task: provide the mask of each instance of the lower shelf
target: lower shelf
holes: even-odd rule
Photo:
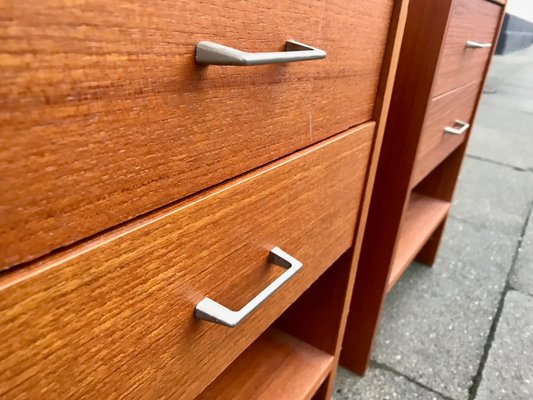
[[[242,354],[213,382],[196,399],[233,399],[267,399],[286,400],[310,399],[331,370],[333,365],[334,357],[277,329],[269,329]]]
[[[394,259],[390,270],[387,286],[387,292],[391,289],[407,268],[435,230],[446,217],[450,207],[450,203],[414,192],[412,192],[410,198],[409,203],[403,217]]]

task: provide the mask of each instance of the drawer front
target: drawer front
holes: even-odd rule
[[[493,50],[492,48],[467,48],[467,41],[472,41],[484,44],[496,45],[496,32],[499,25],[502,9],[501,5],[485,0],[455,0],[449,23],[447,34],[445,38],[433,89],[433,96],[437,96],[453,89],[483,78],[488,61]]]
[[[0,44],[0,67],[5,84],[0,86],[0,242],[0,268],[35,258],[259,166],[371,119],[393,0],[333,1],[263,1],[226,3],[217,1],[153,1],[148,8],[144,2],[131,0],[64,3],[48,0],[38,8],[31,1],[19,1],[8,7],[0,5],[0,28],[5,34]],[[326,50],[327,59],[304,62],[246,67],[196,65],[194,60],[196,43],[205,39],[250,52],[281,51],[289,38]]]
[[[426,117],[420,138],[414,172],[411,184],[415,185],[427,175],[433,168],[439,164],[454,150],[464,141],[470,130],[466,129],[463,134],[452,134],[445,131],[446,127],[457,129],[457,120],[472,124],[474,110],[481,86],[481,81],[477,81],[459,89],[449,92],[444,95],[433,99],[429,104]]]
[[[305,289],[351,245],[373,137],[374,123],[367,123],[273,164],[175,206],[171,209],[121,228],[26,271],[15,271],[0,281],[0,330],[3,341],[0,350],[0,396],[12,399],[35,398],[193,398],[267,328]],[[233,310],[240,309],[285,270],[268,263],[268,252],[276,245],[304,264],[299,272],[237,327],[231,328],[193,318],[194,306],[206,296]]]

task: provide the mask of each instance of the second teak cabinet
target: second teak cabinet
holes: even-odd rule
[[[358,373],[364,373],[367,368],[384,298],[413,260],[429,265],[434,263],[445,224],[490,60],[494,50],[505,9],[505,0],[410,0],[408,13],[394,88],[367,221],[341,357],[341,363]]]

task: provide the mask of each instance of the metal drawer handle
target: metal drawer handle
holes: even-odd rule
[[[490,48],[492,47],[492,43],[486,43],[468,40],[466,43],[466,48],[480,49],[485,48]]]
[[[458,135],[462,135],[464,133],[469,129],[470,125],[470,124],[464,121],[458,120],[454,122],[461,127],[460,128],[446,127],[444,128],[444,132],[450,134]]]
[[[233,311],[214,301],[209,298],[205,298],[196,305],[195,310],[195,318],[209,321],[229,327],[234,327],[238,325],[256,309],[260,305],[273,294],[290,279],[302,268],[303,264],[276,246],[269,252],[269,262],[288,269],[242,308],[238,311]]]
[[[213,42],[205,41],[199,42],[196,47],[196,62],[200,64],[223,65],[249,66],[276,63],[281,63],[321,59],[326,58],[326,52],[322,50],[310,46],[293,40],[286,41],[285,52],[263,52],[253,53],[245,52]]]

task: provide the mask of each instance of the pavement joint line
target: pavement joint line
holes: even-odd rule
[[[402,377],[409,382],[414,384],[424,389],[425,390],[430,392],[439,396],[445,400],[456,400],[424,384],[419,382],[415,379],[383,363],[381,363],[373,359],[371,359],[370,365],[375,368],[381,369],[391,373]]]
[[[515,166],[502,162],[490,159],[475,155],[471,154],[467,154],[466,157],[480,161],[482,161],[509,168],[521,172],[533,172],[533,168],[523,168]]]
[[[522,235],[520,238],[520,245],[517,251],[514,256],[513,260],[512,271],[514,270],[515,264],[518,258],[520,250],[522,249],[523,244],[523,240],[525,233],[529,226],[529,224],[533,224],[533,202],[530,207],[528,218],[526,218],[526,222],[524,230],[522,231]],[[533,297],[533,294],[527,293],[528,292],[523,292],[518,288],[512,286],[509,281],[510,290],[512,290],[529,297]]]
[[[473,227],[493,232],[493,231],[482,226],[475,222],[465,218],[456,216],[452,214],[450,214],[449,217],[450,218],[457,221],[465,223]],[[497,233],[499,232],[494,232]]]
[[[493,343],[495,339],[496,332],[503,309],[504,303],[507,293],[511,290],[518,291],[510,286],[510,280],[511,277],[522,246],[527,227],[531,219],[533,211],[533,202],[531,202],[527,216],[522,227],[521,233],[517,241],[517,243],[511,264],[511,266],[507,274],[505,285],[502,291],[496,312],[494,316],[484,348],[483,354],[480,360],[477,373],[472,380],[472,385],[469,390],[469,395],[468,400],[473,400],[477,397],[477,393],[483,377],[483,372]]]

